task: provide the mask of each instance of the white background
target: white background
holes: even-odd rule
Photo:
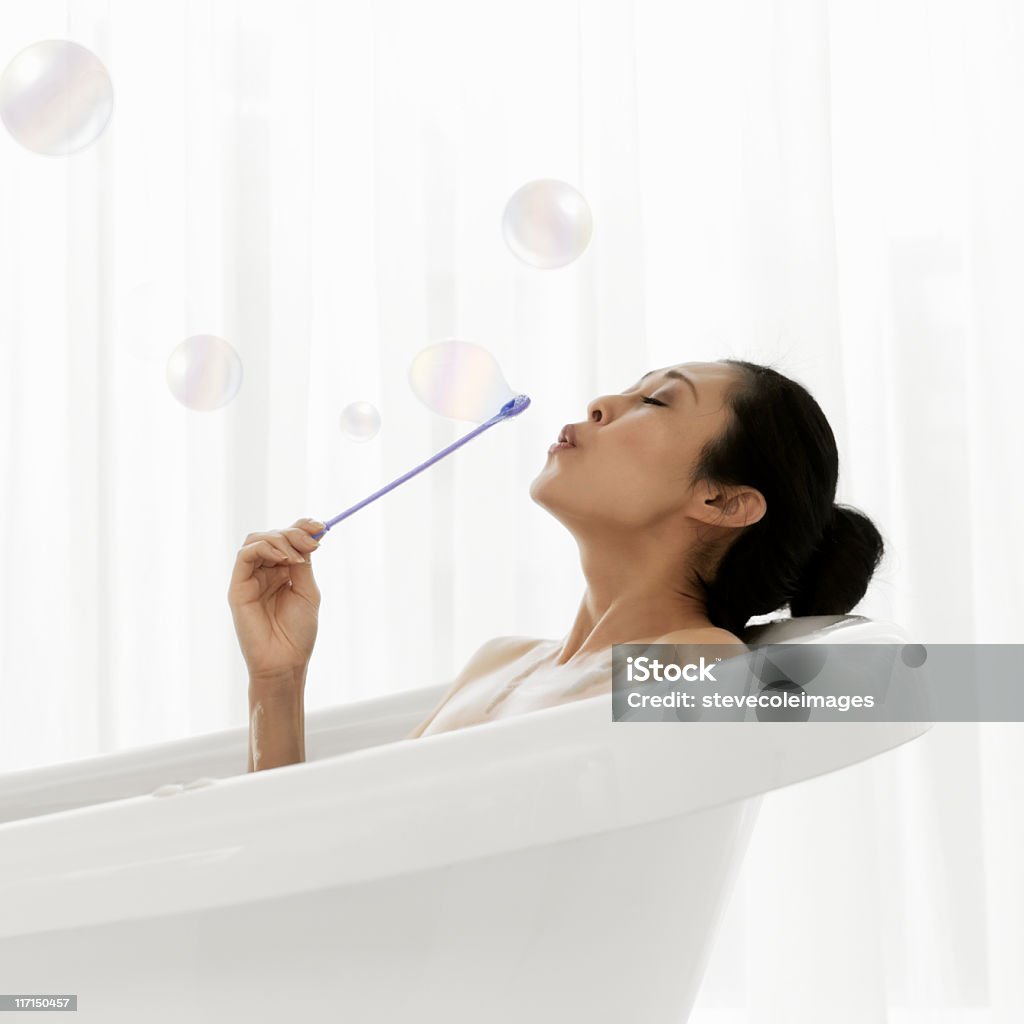
[[[407,386],[408,363],[423,346],[453,337],[486,345],[533,406],[339,525],[313,557],[324,604],[306,698],[310,709],[448,680],[488,635],[562,636],[584,588],[572,538],[526,494],[561,423],[582,419],[591,397],[625,388],[651,367],[732,356],[770,363],[808,386],[831,420],[842,459],[838,499],[866,511],[883,530],[888,555],[857,613],[897,621],[922,642],[1020,643],[1024,333],[1024,12],[1017,2],[532,0],[499,2],[193,2],[0,3],[0,65],[38,39],[72,38],[100,56],[114,81],[115,113],[97,144],[70,157],[40,157],[0,130],[0,529],[0,769],[21,768],[243,724],[247,683],[225,596],[235,552],[247,533],[338,513],[473,428],[427,411]],[[768,796],[695,1013],[694,1024],[1013,1022],[1024,1016],[1024,918],[1021,725],[947,725],[880,760]],[[506,199],[524,182],[541,177],[565,179],[588,198],[596,229],[586,254],[562,270],[521,265],[505,247],[499,227]],[[167,391],[163,360],[182,338],[219,333],[241,353],[245,378],[236,400],[218,412],[189,411]],[[339,411],[356,399],[375,403],[384,421],[376,439],[357,445],[338,430]]]

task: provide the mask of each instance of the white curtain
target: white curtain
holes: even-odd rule
[[[482,639],[497,634],[563,635],[584,587],[573,540],[526,493],[559,426],[653,367],[732,356],[770,363],[809,386],[833,424],[842,457],[839,500],[859,506],[881,526],[889,553],[858,613],[898,622],[923,642],[1020,643],[1022,381],[1024,377],[1024,14],[1016,0],[735,0],[712,3],[605,0],[347,2],[43,0],[0,6],[0,63],[42,38],[71,38],[97,53],[114,81],[115,114],[96,145],[67,157],[40,157],[0,130],[0,531],[7,545],[0,582],[0,769],[24,768],[243,724],[247,683],[225,596],[235,552],[247,533],[338,513],[473,428],[427,411],[408,388],[408,363],[423,346],[454,337],[487,346],[533,406],[337,526],[313,558],[324,605],[306,696],[311,709],[451,679]],[[708,966],[693,1024],[1006,1023],[1024,1017],[1024,913],[1021,725],[948,724],[880,759],[768,796]],[[586,254],[561,270],[519,264],[501,238],[503,204],[523,182],[562,178],[586,195],[596,226]],[[163,363],[176,343],[195,333],[220,334],[241,353],[245,380],[234,402],[212,413],[187,410],[167,391]],[[343,406],[364,399],[381,410],[381,433],[365,444],[348,440],[337,424]]]

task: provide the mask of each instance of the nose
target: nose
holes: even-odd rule
[[[591,401],[587,407],[588,419],[597,422],[605,421],[610,417],[614,416],[616,400],[623,396],[609,394],[599,396]]]

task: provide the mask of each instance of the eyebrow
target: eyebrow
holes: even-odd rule
[[[666,377],[680,379],[686,382],[689,386],[694,396],[695,402],[699,401],[695,385],[691,379],[683,373],[672,369],[666,370]],[[643,375],[638,383],[641,383],[655,371],[651,370]]]

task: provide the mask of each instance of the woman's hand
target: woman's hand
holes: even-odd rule
[[[249,534],[238,552],[228,591],[228,598],[241,650],[249,671],[250,682],[303,684],[317,633],[321,595],[313,576],[311,553],[320,545],[311,535],[324,529],[325,523],[303,517],[289,528]]]

